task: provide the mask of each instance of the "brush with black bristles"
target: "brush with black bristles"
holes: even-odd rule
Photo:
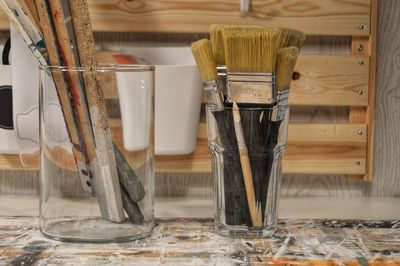
[[[218,126],[219,138],[224,149],[223,153],[224,173],[223,181],[224,187],[225,214],[226,224],[231,225],[251,224],[246,198],[246,194],[239,153],[237,140],[235,136],[235,129],[231,110],[224,108],[222,91],[219,83],[217,80],[217,71],[214,57],[212,51],[210,40],[200,40],[192,44],[192,52],[198,67],[203,83],[205,91],[207,95],[208,104],[215,107],[212,112]],[[214,130],[209,127],[208,130],[209,138],[213,139],[218,135]]]

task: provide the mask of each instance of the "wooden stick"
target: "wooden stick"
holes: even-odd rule
[[[64,118],[66,122],[67,129],[72,145],[72,150],[74,155],[81,181],[82,186],[86,192],[94,193],[91,185],[90,172],[86,150],[78,121],[74,118],[78,115],[73,107],[71,106],[72,100],[68,91],[68,85],[62,72],[56,69],[51,72],[55,83],[58,96],[62,109]],[[49,58],[50,64],[54,66],[58,66],[62,65],[62,60],[61,60],[57,42],[55,38],[56,34],[54,29],[51,24],[52,19],[49,15],[49,10],[44,0],[36,0],[37,10],[40,16],[39,22],[42,29]]]
[[[118,176],[121,184],[132,200],[135,203],[141,200],[145,195],[145,191],[140,181],[122,154],[119,150],[117,145],[113,144],[111,131],[109,125],[107,112],[100,80],[96,72],[85,72],[83,76],[85,84],[85,88],[92,119],[96,114],[95,120],[99,127],[94,127],[95,138],[104,136],[105,150],[108,158],[115,158],[117,166]],[[95,49],[94,40],[91,27],[88,4],[86,0],[69,0],[74,28],[80,59],[81,66],[89,68],[97,66],[95,55]],[[140,208],[131,209],[141,217]]]
[[[262,226],[260,214],[259,208],[256,205],[253,180],[250,162],[246,145],[244,139],[243,131],[241,123],[241,119],[240,114],[237,103],[233,100],[233,108],[232,110],[235,128],[236,137],[237,139],[242,169],[246,191],[246,194],[252,222],[253,226],[258,228]]]
[[[94,188],[98,199],[101,212],[104,218],[117,222],[123,222],[125,218],[123,208],[121,194],[115,160],[113,153],[111,133],[107,124],[107,118],[101,108],[96,103],[102,99],[95,96],[98,96],[97,83],[93,76],[92,71],[85,73],[72,71],[66,73],[68,82],[76,109],[78,114],[78,119],[81,126],[83,138],[90,164],[93,177]],[[82,40],[75,41],[74,27],[72,24],[69,4],[65,1],[59,0],[48,1],[53,18],[64,66],[71,67],[81,67],[80,60],[84,62],[87,59],[78,52],[77,47]],[[82,83],[82,78],[85,83]]]

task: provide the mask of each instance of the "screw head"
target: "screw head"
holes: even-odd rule
[[[363,91],[361,89],[356,92],[360,95],[364,94],[363,93]]]
[[[362,44],[358,44],[357,47],[357,51],[361,52],[362,50],[363,52],[364,46]]]
[[[365,29],[365,25],[359,25],[359,30],[364,30]]]
[[[362,61],[361,59],[358,63],[360,64],[358,65],[363,65],[364,63],[363,59]]]
[[[358,135],[362,135],[363,133],[363,131],[361,130],[359,130],[357,131]]]

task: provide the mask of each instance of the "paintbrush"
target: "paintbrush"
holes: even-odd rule
[[[276,148],[278,141],[280,127],[282,122],[285,118],[288,102],[290,84],[292,79],[292,76],[297,59],[299,51],[297,47],[290,47],[286,48],[283,48],[279,51],[277,59],[276,74],[277,78],[276,85],[278,93],[278,101],[277,106],[275,106],[271,115],[270,119],[265,119],[263,122],[268,131],[264,140],[266,146],[268,151],[267,166],[267,172],[265,178],[260,179],[260,192],[261,206],[263,210],[265,209],[268,190],[268,186],[269,180],[273,166],[274,159],[276,155]]]
[[[259,206],[256,202],[254,190],[253,178],[248,152],[245,141],[241,120],[240,112],[237,103],[233,99],[233,105],[232,109],[236,139],[238,144],[238,148],[240,157],[240,162],[243,175],[246,192],[248,207],[249,205],[250,214],[253,227],[258,228],[262,226],[261,220],[261,214]]]
[[[251,224],[249,217],[249,212],[245,195],[244,182],[240,165],[240,160],[236,138],[232,137],[231,132],[234,132],[234,128],[232,116],[232,111],[224,108],[223,97],[219,82],[217,80],[217,71],[215,61],[213,55],[210,41],[206,40],[200,40],[192,44],[192,52],[198,67],[203,83],[209,105],[212,109],[212,114],[219,128],[217,129],[209,125],[208,134],[210,139],[214,139],[218,136],[224,149],[223,151],[224,177],[223,181],[224,185],[225,219],[226,224],[231,225]]]
[[[218,79],[216,67],[216,63],[214,58],[210,40],[204,39],[192,43],[192,53],[194,57],[200,73],[201,78],[203,82],[203,86],[208,100],[208,104],[212,104],[217,106],[219,108],[224,108],[224,101],[222,93],[222,89],[217,80]]]
[[[274,104],[276,97],[276,92],[274,87],[276,55],[278,50],[277,45],[281,31],[277,28],[241,27],[224,27],[222,31],[223,35],[227,73],[227,88],[232,97],[239,103],[247,103]]]

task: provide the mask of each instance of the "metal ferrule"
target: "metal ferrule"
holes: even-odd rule
[[[258,73],[236,72],[227,72],[227,87],[231,96],[236,102],[241,103],[275,104],[276,100],[275,77],[275,73]]]
[[[284,91],[278,91],[277,94],[277,106],[275,106],[272,112],[271,117],[271,121],[279,121],[283,120],[285,116],[288,103],[289,93],[289,89],[288,89]]]
[[[218,81],[212,80],[213,81],[208,81],[204,83],[204,90],[206,93],[208,104],[212,104],[218,107],[219,108],[223,108],[224,106],[224,100],[222,91],[220,83]]]
[[[222,89],[223,94],[227,96],[228,97],[230,97],[229,92],[227,89],[226,82],[226,78],[227,74],[226,67],[225,65],[218,65],[217,68],[218,79],[220,83],[220,85]]]

